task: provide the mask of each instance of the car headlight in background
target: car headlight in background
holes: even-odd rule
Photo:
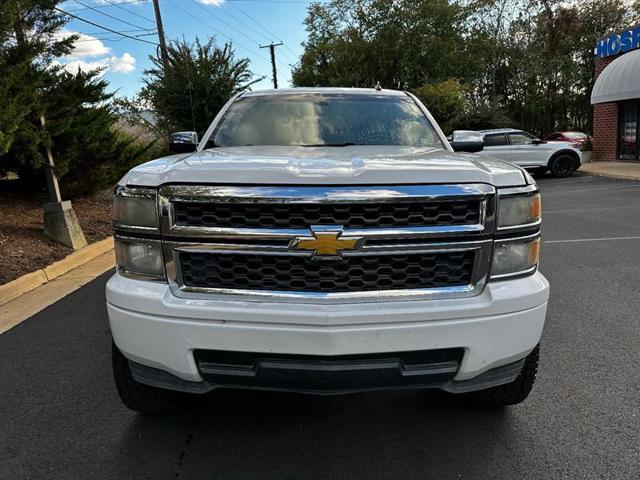
[[[119,186],[115,190],[114,207],[114,227],[134,231],[158,231],[158,219],[156,203],[156,190],[145,188],[134,188]]]
[[[536,190],[531,193],[515,195],[506,195],[501,192],[499,195],[497,221],[498,219],[498,229],[509,229],[527,226],[540,222],[542,212],[540,195]]]
[[[502,240],[496,240],[494,244],[492,267],[491,268],[491,278],[494,279],[529,274],[535,271],[539,262],[540,252],[540,238],[538,233],[534,235],[522,238]]]

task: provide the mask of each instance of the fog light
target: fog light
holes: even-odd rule
[[[145,277],[156,280],[164,278],[164,270],[162,250],[160,241],[129,238],[116,237],[115,242],[116,263],[120,272],[124,274],[128,274]]]

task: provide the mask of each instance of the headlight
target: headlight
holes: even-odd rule
[[[491,272],[491,278],[496,279],[496,278],[516,276],[530,273],[535,270],[539,262],[540,250],[540,236],[536,236],[510,240],[497,240],[494,245],[493,258]]]
[[[541,198],[539,193],[535,192],[527,194],[511,195],[506,195],[501,192],[498,198],[498,214],[497,216],[499,229],[507,229],[534,224],[540,221],[541,217]]]
[[[156,203],[156,192],[154,189],[140,188],[133,188],[118,186],[115,193],[114,204],[114,227],[124,229],[138,231],[157,231],[158,227],[158,221]]]
[[[150,279],[164,279],[164,271],[162,250],[160,241],[132,238],[115,237],[115,243],[116,263],[118,268],[121,273],[137,276],[146,277]]]

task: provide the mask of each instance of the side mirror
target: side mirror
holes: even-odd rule
[[[538,140],[537,138],[532,140],[532,143],[536,145],[542,144],[546,144],[547,142],[547,141],[539,139]]]
[[[455,152],[463,152],[474,153],[482,151],[484,147],[484,141],[483,134],[479,132],[466,130],[460,130],[452,132],[450,144]]]
[[[184,131],[182,132],[176,132],[169,135],[169,150],[174,153],[187,153],[196,151],[198,144],[198,136],[196,132],[190,131]]]

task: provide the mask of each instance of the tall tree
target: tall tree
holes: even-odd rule
[[[293,83],[298,86],[339,86],[372,87],[379,81],[386,88],[416,88],[426,82],[437,82],[453,77],[463,80],[474,77],[481,67],[478,61],[465,55],[465,43],[466,21],[472,10],[460,4],[444,0],[333,0],[326,3],[314,3],[310,8],[305,22],[308,34],[304,52],[293,72]]]
[[[161,57],[151,57],[154,67],[145,71],[145,86],[141,92],[140,97],[143,102],[148,102],[158,117],[160,127],[167,131],[186,130],[193,130],[202,135],[218,112],[233,95],[248,89],[259,80],[252,80],[253,76],[249,68],[249,60],[245,58],[237,59],[231,44],[227,43],[222,48],[218,47],[212,38],[203,44],[197,38],[194,44],[183,40],[168,44],[168,64],[165,70]]]

